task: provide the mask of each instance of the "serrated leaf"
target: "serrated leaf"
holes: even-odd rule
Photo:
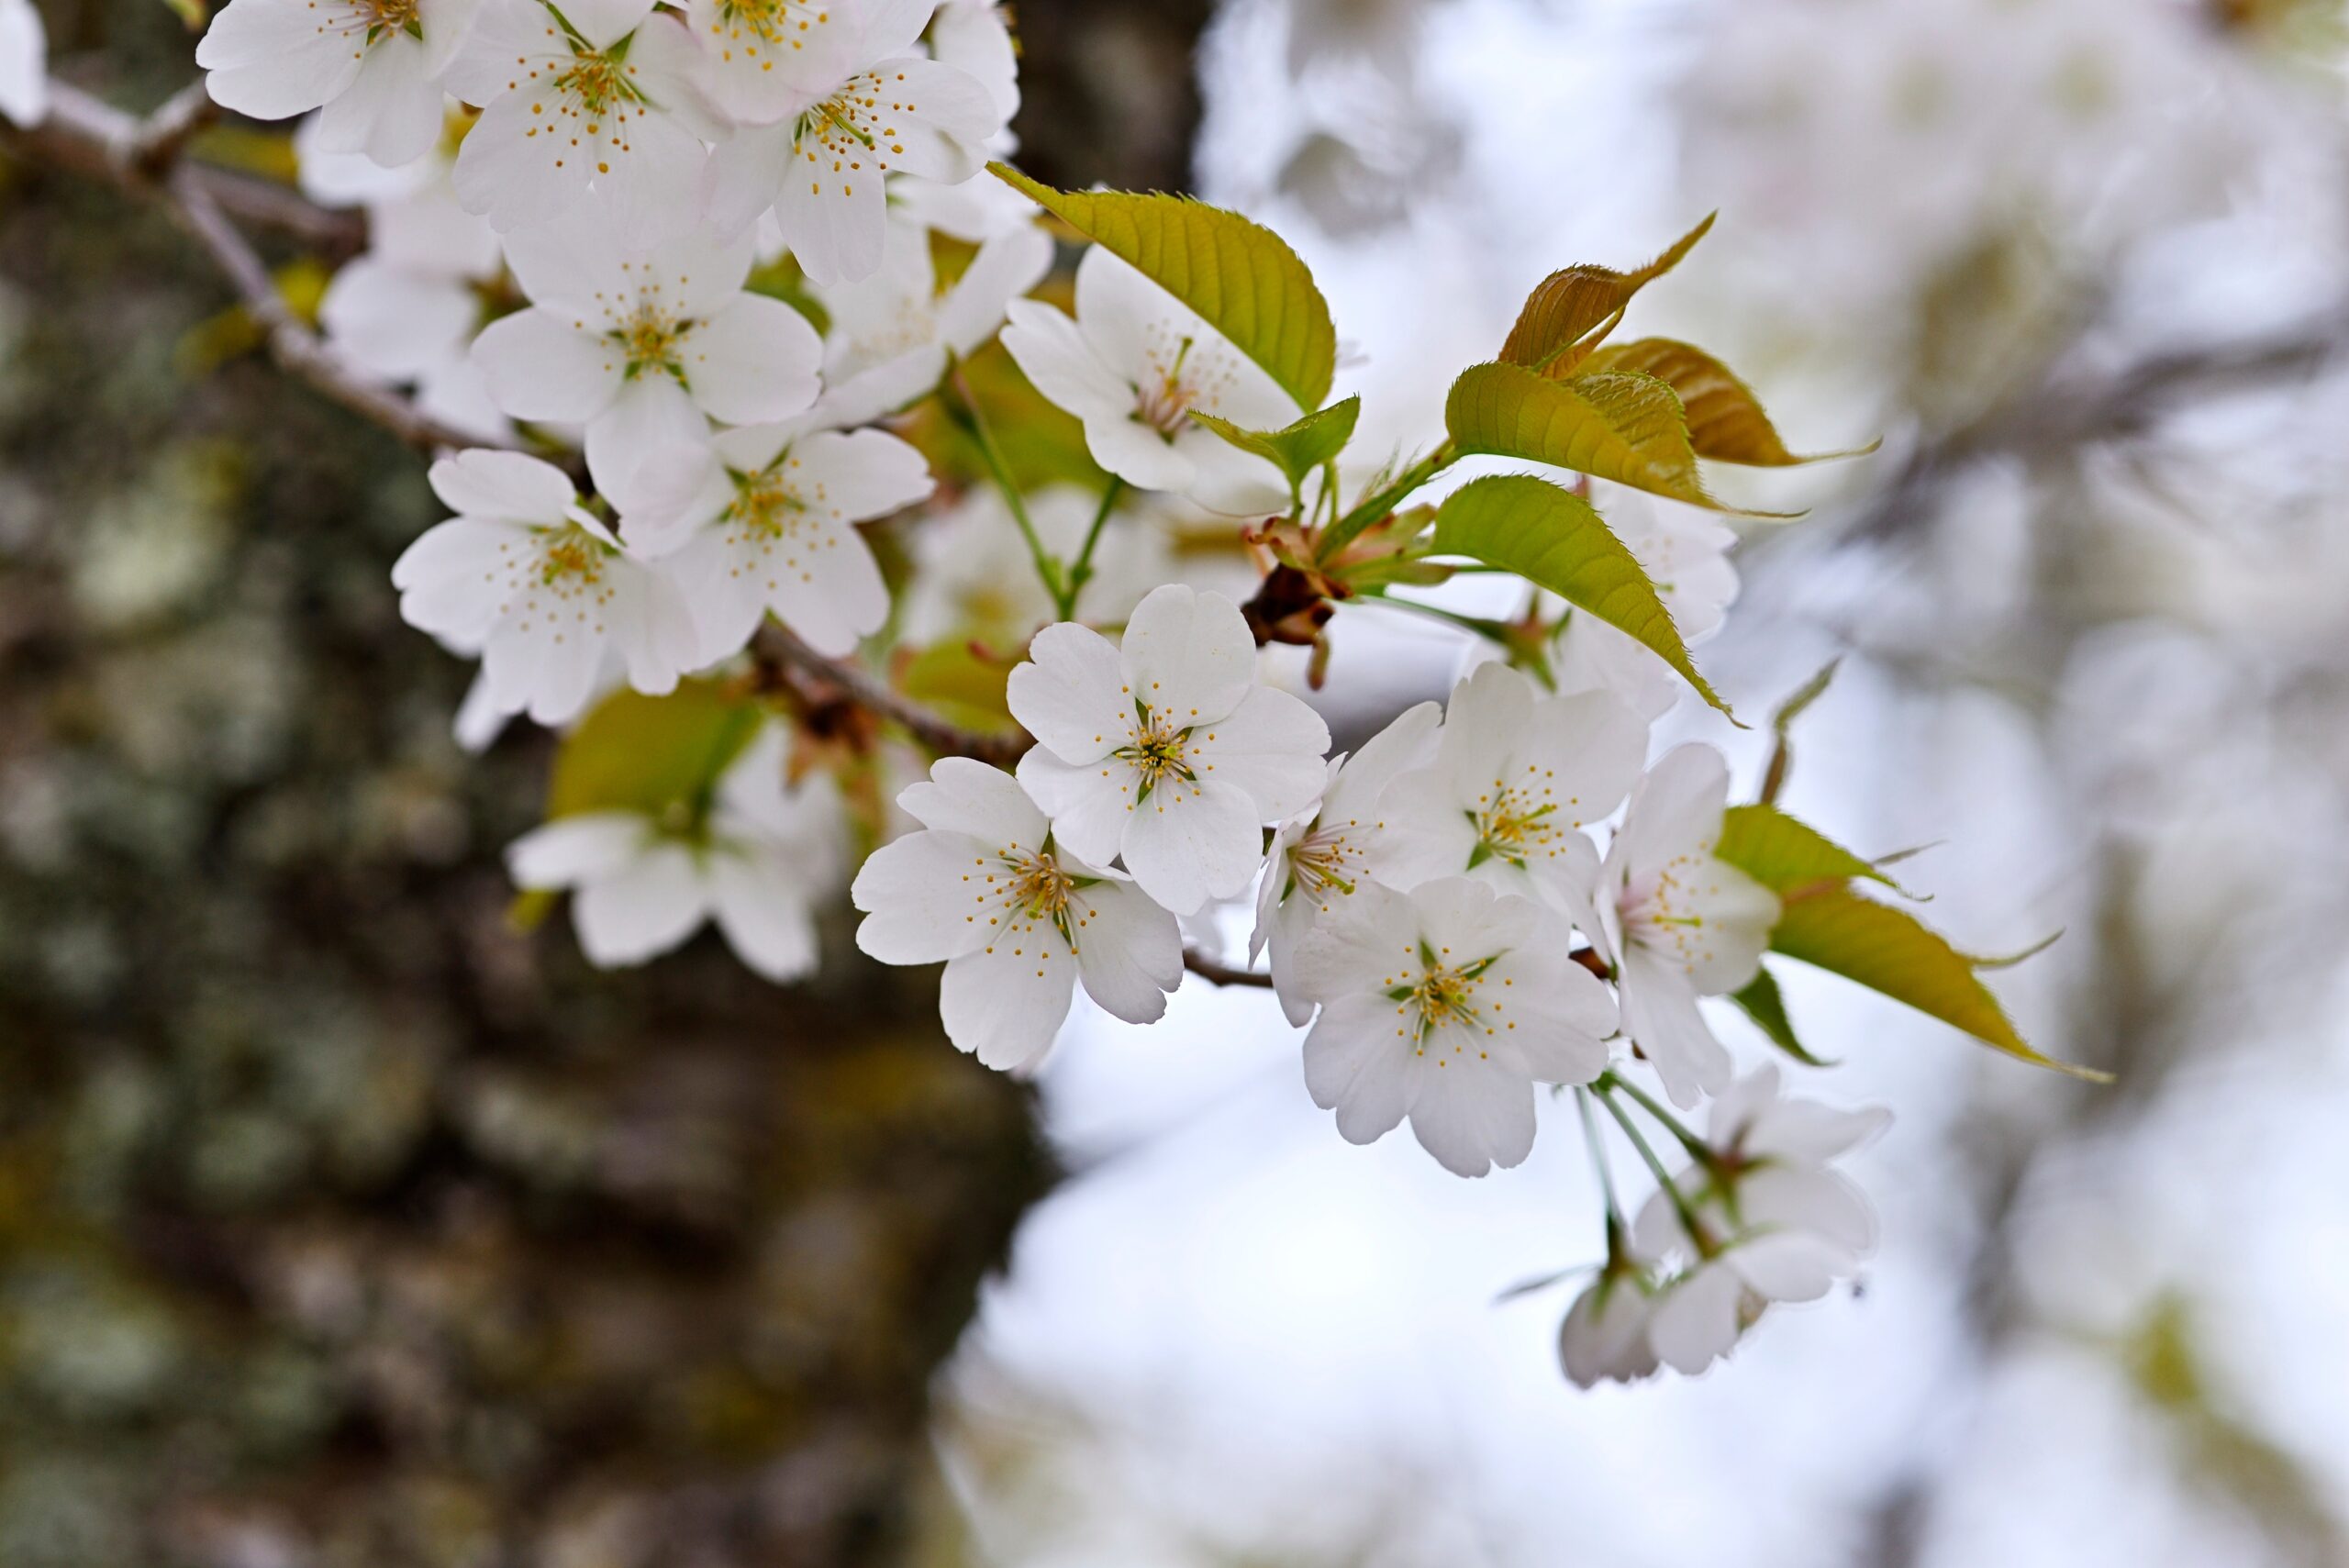
[[[1773,951],[1840,975],[1948,1023],[2018,1060],[2091,1082],[2110,1082],[2110,1075],[2049,1058],[2027,1044],[1964,955],[1904,911],[1842,889],[1831,889],[1787,902],[1771,939]]]
[[[1768,804],[1730,806],[1714,854],[1781,895],[1809,887],[1844,883],[1855,877],[1874,880],[1897,890],[1898,886],[1874,863],[1833,842],[1814,828]]]
[[[1211,324],[1305,408],[1320,407],[1335,373],[1336,335],[1326,302],[1305,265],[1291,248],[1270,230],[1233,213],[1185,197],[1159,194],[1059,192],[1001,162],[990,162],[990,172],[1093,240],[1139,269]]]
[[[1698,457],[1748,466],[1785,467],[1862,455],[1876,450],[1881,441],[1848,450],[1798,456],[1787,449],[1750,387],[1710,353],[1680,340],[1657,338],[1603,347],[1589,355],[1582,369],[1586,374],[1615,371],[1650,375],[1671,385],[1683,403],[1690,442]]]
[[[1521,459],[1567,469],[1715,510],[1735,510],[1714,498],[1703,485],[1678,396],[1667,384],[1653,377],[1619,372],[1579,377],[1563,383],[1547,379],[1521,366],[1495,361],[1469,368],[1456,380],[1447,398],[1445,425],[1460,452]]]
[[[1279,431],[1251,431],[1217,417],[1195,411],[1189,417],[1236,448],[1268,460],[1282,471],[1293,488],[1302,485],[1309,475],[1340,454],[1351,439],[1360,415],[1360,397],[1353,396],[1310,414]]]
[[[1799,1041],[1785,1006],[1783,997],[1775,977],[1765,969],[1757,969],[1754,980],[1730,997],[1779,1050],[1809,1066],[1826,1067],[1835,1064],[1812,1054]]]
[[[1516,573],[1625,632],[1658,654],[1712,706],[1726,715],[1730,710],[1698,671],[1657,590],[1635,557],[1611,532],[1589,503],[1551,482],[1530,475],[1499,475],[1475,480],[1447,498],[1438,512],[1433,549],[1438,553],[1464,555]]]
[[[625,688],[605,700],[566,738],[554,766],[546,811],[549,819],[596,810],[633,810],[654,816],[700,798],[755,737],[763,712],[754,702],[710,681],[685,681],[666,696],[648,696]]]
[[[1642,287],[1673,269],[1709,231],[1717,215],[1709,215],[1649,265],[1628,273],[1593,265],[1570,266],[1552,274],[1531,293],[1504,344],[1499,359],[1552,376],[1567,376],[1601,342]]]

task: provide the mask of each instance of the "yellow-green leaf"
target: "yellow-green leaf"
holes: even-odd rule
[[[1335,373],[1336,336],[1326,302],[1301,259],[1276,234],[1235,214],[1184,197],[1158,194],[1063,192],[1041,183],[1003,163],[993,162],[990,171],[1091,239],[1130,262],[1194,310],[1260,366],[1305,409],[1320,407]]]
[[[1592,265],[1576,265],[1554,272],[1531,293],[1502,348],[1500,360],[1553,376],[1570,374],[1607,336],[1641,288],[1675,267],[1711,228],[1715,215],[1709,215],[1653,261],[1629,273]]]
[[[1293,487],[1301,485],[1311,473],[1340,454],[1351,439],[1360,414],[1360,397],[1353,396],[1307,416],[1279,431],[1251,431],[1217,417],[1195,411],[1189,417],[1236,448],[1267,459],[1282,471]]]
[[[1463,555],[1517,573],[1563,597],[1581,610],[1620,628],[1658,654],[1710,704],[1727,715],[1729,709],[1698,671],[1654,585],[1631,552],[1615,537],[1588,502],[1554,484],[1531,475],[1499,475],[1475,480],[1446,499],[1437,516],[1433,548],[1436,553]]]
[[[1825,890],[1787,902],[1771,939],[1773,951],[1838,974],[1950,1024],[2020,1060],[2092,1082],[2110,1082],[2110,1075],[2051,1059],[2029,1046],[1964,955],[1906,912],[1843,888]]]
[[[1798,456],[1787,448],[1753,391],[1713,355],[1683,341],[1657,338],[1603,347],[1591,353],[1583,366],[1584,373],[1624,372],[1652,376],[1671,385],[1683,403],[1689,439],[1697,457],[1749,466],[1785,467],[1874,452],[1881,442],[1845,451]]]
[[[932,708],[957,726],[987,733],[1008,732],[1016,728],[1008,706],[1008,681],[1011,664],[1000,660],[982,659],[964,639],[941,641],[919,651],[905,665],[897,684],[906,695]]]
[[[1446,402],[1446,427],[1460,452],[1524,459],[1572,470],[1698,506],[1729,511],[1704,488],[1678,397],[1667,384],[1651,376],[1611,372],[1555,383],[1520,366],[1495,361],[1469,368],[1455,381]]]
[[[1753,981],[1730,997],[1779,1050],[1808,1065],[1824,1067],[1834,1064],[1813,1054],[1801,1043],[1793,1028],[1776,978],[1765,968],[1758,968]]]
[[[1780,895],[1823,884],[1843,884],[1855,877],[1871,879],[1890,886],[1898,886],[1873,863],[1837,844],[1815,829],[1768,804],[1736,806],[1728,809],[1715,855]]]
[[[755,737],[763,711],[756,703],[711,681],[685,681],[668,695],[655,697],[623,689],[604,701],[566,738],[554,767],[546,812],[551,818],[600,810],[631,810],[655,816],[701,797]]]

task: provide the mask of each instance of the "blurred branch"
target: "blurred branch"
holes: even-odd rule
[[[1012,765],[1034,743],[1025,733],[1011,735],[980,733],[959,726],[893,689],[885,680],[851,661],[830,659],[817,652],[780,622],[771,619],[761,628],[751,647],[752,656],[767,668],[798,670],[833,687],[839,695],[902,728],[934,751],[1005,767]]]
[[[1274,982],[1268,973],[1229,966],[1187,947],[1184,954],[1184,965],[1186,970],[1219,986],[1244,986],[1270,988]]]

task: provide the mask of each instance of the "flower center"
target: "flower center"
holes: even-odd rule
[[[1616,904],[1625,940],[1690,966],[1704,922],[1702,913],[1689,906],[1687,873],[1696,864],[1696,858],[1682,854],[1657,870],[1627,878]]]
[[[721,0],[709,31],[739,40],[746,34],[759,41],[743,45],[746,58],[758,58],[760,43],[798,50],[805,48],[806,36],[814,28],[829,25],[829,11],[804,0]],[[722,58],[731,60],[732,52],[730,48],[721,50]],[[772,69],[772,61],[763,63],[763,69]]]
[[[621,60],[604,53],[581,50],[581,46],[573,43],[574,61],[555,78],[553,88],[576,102],[583,112],[598,117],[620,108],[647,102],[642,92],[628,80],[629,71]],[[592,123],[585,128],[589,136],[600,134],[600,125]]]
[[[1354,891],[1354,883],[1349,870],[1350,862],[1360,858],[1361,852],[1344,829],[1316,829],[1298,841],[1288,852],[1289,870],[1293,880],[1292,891],[1300,891],[1318,901],[1330,890],[1351,895]]]
[[[1130,732],[1130,742],[1113,753],[1129,763],[1141,774],[1135,803],[1145,800],[1161,781],[1170,774],[1186,783],[1197,784],[1197,773],[1190,762],[1190,728],[1176,727],[1152,715],[1147,706],[1136,701],[1139,725]]]
[[[917,104],[907,99],[885,100],[885,85],[879,72],[867,72],[801,114],[795,133],[795,150],[819,175],[827,171],[841,180],[841,195],[853,196],[854,180],[871,161],[876,174],[889,171],[891,159],[906,153],[900,128],[892,120],[916,113]],[[821,179],[812,183],[813,194],[821,195]]]
[[[655,302],[640,302],[633,314],[607,334],[623,348],[626,357],[625,377],[632,380],[647,370],[663,373],[682,382],[685,379],[678,350],[697,323],[670,317]]]
[[[1552,857],[1569,826],[1556,819],[1558,806],[1547,787],[1514,784],[1497,779],[1490,793],[1479,796],[1476,808],[1465,813],[1478,838],[1468,862],[1470,870],[1496,858],[1522,870],[1531,857]]]
[[[573,580],[582,587],[596,585],[602,578],[607,549],[602,543],[582,529],[573,528],[557,531],[551,530],[540,550],[537,573],[541,583],[551,587]]]
[[[384,38],[405,30],[421,38],[421,28],[418,0],[358,0],[353,8],[356,24],[364,28],[367,44],[371,46]]]
[[[736,497],[727,511],[727,519],[769,537],[780,537],[792,531],[807,509],[807,501],[773,469],[754,474],[735,474]]]
[[[1136,419],[1155,430],[1170,443],[1188,426],[1188,411],[1198,399],[1198,390],[1184,382],[1183,370],[1195,341],[1191,337],[1182,338],[1172,363],[1161,371],[1153,362],[1155,384],[1147,382],[1137,387]]]
[[[1429,1041],[1441,1031],[1449,1031],[1450,1051],[1438,1050],[1439,1067],[1463,1053],[1468,1040],[1479,1034],[1492,1036],[1501,1028],[1515,1029],[1514,1023],[1497,1022],[1506,1004],[1481,998],[1488,972],[1500,955],[1488,956],[1461,966],[1448,962],[1449,950],[1436,951],[1424,940],[1418,945],[1418,974],[1397,975],[1384,995],[1397,1005],[1398,1034],[1410,1041],[1415,1055],[1427,1056]]]

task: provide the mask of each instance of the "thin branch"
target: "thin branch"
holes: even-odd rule
[[[1006,767],[1012,765],[1034,743],[1026,734],[986,734],[961,727],[893,689],[885,679],[851,661],[831,659],[817,652],[781,623],[771,619],[762,628],[751,647],[754,657],[768,664],[796,670],[829,684],[859,706],[903,728],[932,751]]]
[[[1269,973],[1229,966],[1187,947],[1184,954],[1184,963],[1186,970],[1219,986],[1238,986],[1269,988],[1274,984]]]

